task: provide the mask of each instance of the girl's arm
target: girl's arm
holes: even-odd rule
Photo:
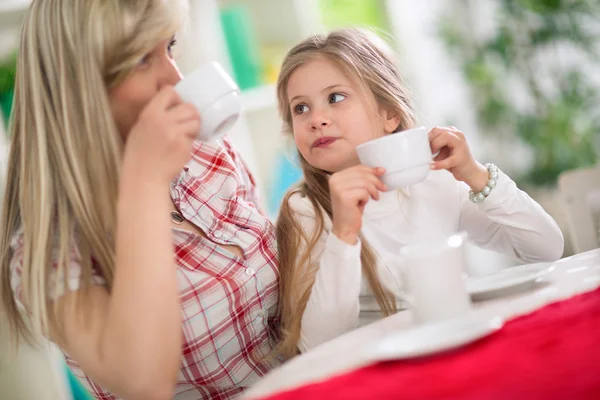
[[[469,186],[458,182],[459,188],[458,192],[461,206],[459,229],[467,231],[470,239],[482,247],[500,252],[528,263],[532,262],[551,261],[559,259],[563,254],[564,240],[561,232],[555,221],[546,213],[542,207],[524,192],[518,189],[515,183],[505,174],[500,171],[497,185],[483,202],[476,204],[469,200]]]
[[[553,261],[562,256],[564,243],[562,235],[555,221],[534,201],[524,192],[518,189],[513,181],[500,171],[496,186],[482,203],[474,204],[469,199],[469,188],[478,193],[485,187],[490,175],[485,167],[476,161],[471,152],[464,133],[453,127],[435,127],[428,133],[432,152],[440,151],[432,164],[432,169],[444,169],[452,174],[458,183],[461,212],[459,222],[459,229],[467,231],[471,240],[483,247],[498,251],[526,262]]]
[[[297,347],[303,352],[358,327],[359,315],[360,310],[359,299],[362,277],[360,254],[361,246],[360,241],[353,245],[345,243],[330,232],[331,225],[327,224],[326,230],[321,235],[311,254],[311,266],[295,266],[299,268],[305,268],[305,277],[315,276],[308,302],[302,316],[300,341]],[[315,227],[315,221],[314,210],[309,200],[298,194],[290,197],[290,205],[307,237],[310,237]],[[302,254],[306,245],[306,241],[302,240],[298,255]]]
[[[320,235],[318,244],[311,250],[310,265],[299,265],[300,259],[291,267],[296,268],[303,268],[305,279],[301,279],[310,290],[310,296],[305,310],[297,310],[302,313],[301,334],[298,347],[302,351],[331,339],[357,327],[360,309],[359,300],[362,276],[360,255],[361,251],[361,244],[358,238],[362,224],[363,209],[370,199],[379,200],[379,190],[386,190],[385,186],[379,178],[384,173],[382,169],[357,165],[336,173],[329,178],[329,191],[331,196],[332,220]],[[309,199],[302,198],[299,193],[290,198],[290,205],[308,238],[312,236],[315,229],[315,211]],[[306,243],[301,241],[299,254],[303,253]]]

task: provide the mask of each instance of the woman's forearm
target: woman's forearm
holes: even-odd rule
[[[106,326],[103,337],[105,354],[111,353],[123,363],[125,368],[144,368],[149,379],[156,377],[170,377],[174,385],[179,368],[181,349],[181,316],[177,284],[176,267],[169,216],[171,205],[167,188],[159,184],[147,183],[138,177],[129,178],[123,175],[117,213],[116,248],[116,272],[106,319]]]

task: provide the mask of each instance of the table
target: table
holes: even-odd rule
[[[569,380],[575,378],[577,387],[585,391],[569,398],[600,398],[600,248],[559,260],[554,263],[554,269],[542,283],[524,292],[509,296],[474,304],[477,312],[503,316],[507,322],[499,332],[481,341],[452,352],[415,360],[403,360],[381,363],[369,358],[364,348],[394,332],[412,326],[410,311],[401,312],[341,336],[291,360],[282,366],[272,371],[245,394],[245,398],[271,398],[275,400],[309,398],[383,398],[390,395],[385,386],[407,393],[405,398],[473,398],[518,398],[518,394],[524,394],[524,398],[541,398],[541,393],[527,393],[528,372],[534,383],[547,376],[555,376],[557,382],[540,387],[569,389]],[[567,349],[561,350],[574,366],[564,364],[552,351],[554,343],[548,343],[547,358],[556,357],[547,361],[549,370],[527,370],[527,366],[516,368],[520,356],[533,358],[520,360],[530,363],[531,368],[542,359],[530,350],[547,340],[560,344],[564,342],[564,335],[573,335],[572,344],[583,346],[588,339],[590,345],[573,353]],[[498,386],[498,379],[482,384],[478,395],[468,376],[451,378],[458,367],[478,357],[490,364],[480,368],[494,373],[497,379],[501,374],[503,383]],[[430,387],[416,388],[414,374],[420,371],[430,379]],[[560,370],[578,369],[581,365],[581,373],[573,378],[572,371],[561,375]],[[493,361],[504,359],[507,364],[501,370]],[[510,390],[518,390],[523,393],[511,392],[509,397],[506,391],[497,393],[500,387]],[[394,382],[385,382],[386,374],[394,378]],[[519,350],[519,354],[506,355],[512,349]],[[469,372],[473,377],[479,372],[471,367]],[[431,369],[440,367],[438,375],[432,374]],[[581,382],[580,374],[588,376],[587,381]],[[487,393],[481,392],[487,385],[491,388]],[[407,387],[415,389],[412,394],[406,392]],[[369,391],[369,396],[363,396],[365,388]],[[461,387],[470,393],[460,393]],[[577,324],[581,318],[586,325]],[[590,378],[588,373],[594,373],[596,377]]]

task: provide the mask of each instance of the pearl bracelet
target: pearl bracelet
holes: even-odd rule
[[[492,189],[496,187],[498,176],[498,169],[496,165],[492,163],[486,163],[485,166],[489,173],[489,179],[486,185],[481,192],[477,192],[477,193],[472,190],[469,191],[469,199],[474,203],[480,203],[484,201],[488,196],[491,193]]]

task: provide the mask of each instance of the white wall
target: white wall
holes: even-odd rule
[[[454,125],[466,134],[474,156],[482,163],[494,161],[510,172],[512,164],[507,167],[508,157],[491,157],[489,142],[478,129],[475,115],[468,89],[458,68],[446,52],[437,32],[440,14],[447,11],[449,0],[432,0],[424,1],[402,0],[392,0],[387,2],[389,19],[394,21],[391,32],[398,42],[398,50],[400,57],[400,67],[411,89],[421,124],[429,128],[449,124]],[[469,244],[467,248],[468,260],[473,270],[483,274],[495,271],[516,263],[512,259],[496,252],[484,250]]]
[[[391,0],[387,2],[390,19],[396,22],[392,26],[394,36],[398,42],[401,56],[401,68],[411,86],[422,124],[429,127],[450,124],[455,125],[466,134],[471,148],[476,158],[482,162],[495,162],[510,175],[522,170],[531,159],[531,151],[517,141],[499,141],[489,137],[479,130],[469,90],[455,61],[447,53],[437,31],[440,17],[453,9],[449,6],[457,3],[450,0],[431,0],[418,2],[409,0]],[[476,4],[482,23],[477,34],[485,35],[493,21],[494,2],[482,1]],[[465,18],[458,11],[455,18]]]
[[[177,62],[184,75],[192,71],[203,63],[211,61],[217,61],[231,74],[231,67],[228,53],[223,33],[221,27],[218,4],[217,0],[190,0],[190,6],[189,23],[181,38],[181,43],[178,51]],[[252,171],[258,171],[259,169],[253,141],[247,126],[246,116],[242,115],[230,132],[229,135],[242,154],[242,156]],[[259,185],[262,185],[262,176],[258,173],[257,178]]]

